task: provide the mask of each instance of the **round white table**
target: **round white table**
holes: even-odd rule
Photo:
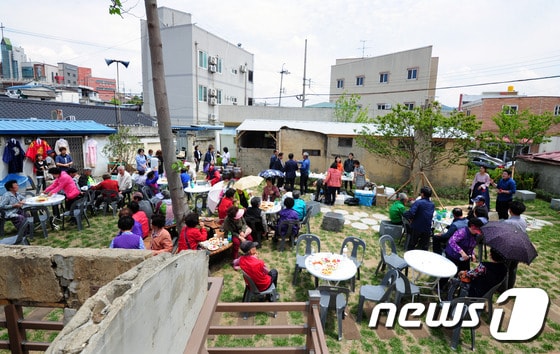
[[[36,199],[40,197],[31,197],[24,200],[25,207],[26,206],[52,206],[61,204],[65,200],[65,196],[60,194],[55,194],[46,198],[48,199],[44,201],[40,201]]]
[[[339,254],[335,254],[324,252],[316,253],[307,257],[305,261],[306,268],[310,274],[320,279],[330,282],[338,282],[350,279],[357,273],[357,267],[351,259]]]
[[[189,186],[189,187],[184,188],[184,192],[191,194],[194,194],[207,193],[210,191],[211,187],[210,185],[203,185],[195,184],[194,187]]]
[[[423,250],[412,250],[404,253],[404,259],[410,267],[418,273],[421,273],[435,278],[434,282],[427,283],[433,287],[437,286],[438,297],[441,301],[439,282],[439,278],[449,278],[454,276],[457,272],[457,267],[453,262],[439,254]],[[419,275],[418,275],[415,281],[416,282]]]

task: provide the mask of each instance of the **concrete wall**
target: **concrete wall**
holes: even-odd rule
[[[227,126],[237,126],[247,119],[257,119],[276,120],[291,121],[295,120],[310,121],[334,121],[334,109],[328,108],[275,107],[271,106],[240,106],[242,105],[232,106],[223,105],[219,107],[220,113],[220,122]]]
[[[515,165],[516,172],[521,173],[534,173],[539,174],[539,181],[537,187],[538,188],[557,195],[560,195],[560,166],[556,165],[547,164],[541,163],[536,163],[519,159],[517,159]]]
[[[208,260],[204,252],[187,251],[176,256],[164,254],[149,259],[115,279],[99,290],[97,294],[88,299],[51,345],[46,353],[183,353],[207,293],[208,271]]]
[[[67,307],[77,309],[98,289],[122,273],[134,267],[151,256],[151,251],[136,251],[109,249],[59,249],[47,247],[30,246],[26,247],[16,246],[0,246],[0,303],[8,301],[23,301],[30,303],[62,304]]]

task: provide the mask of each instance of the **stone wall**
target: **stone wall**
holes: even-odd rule
[[[0,278],[0,304],[10,301],[23,302],[27,304],[41,303],[77,309],[93,294],[100,288],[119,275],[125,272],[151,257],[151,251],[137,251],[114,249],[59,249],[47,247],[29,246],[25,247],[17,246],[0,246]]]
[[[162,254],[149,259],[118,277],[103,287],[82,306],[53,342],[46,353],[184,353],[185,347],[206,297],[208,282],[208,258],[204,252],[187,251],[175,256],[168,254]]]

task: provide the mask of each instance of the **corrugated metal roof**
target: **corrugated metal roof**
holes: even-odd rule
[[[552,152],[548,152],[540,153],[525,155],[518,155],[516,158],[518,159],[535,162],[539,162],[551,164],[556,164],[554,165],[560,164],[560,151],[556,151]]]
[[[369,127],[371,132],[376,132],[377,130],[375,125],[371,124],[367,125],[359,123],[326,122],[310,121],[289,121],[267,120],[258,120],[246,119],[236,128],[237,132],[244,131],[274,131],[276,132],[283,128],[286,128],[298,130],[311,131],[327,135],[337,135],[342,136],[346,135],[351,136],[356,136],[361,129],[365,126]]]
[[[56,135],[65,135],[69,136],[76,135],[103,134],[111,134],[116,133],[115,129],[107,127],[93,121],[74,121],[58,120],[36,119],[16,119],[0,118],[0,134],[5,135],[45,135],[49,134]]]

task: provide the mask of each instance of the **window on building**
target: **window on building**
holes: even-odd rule
[[[560,105],[556,105],[554,109],[554,115],[556,116],[560,115]]]
[[[198,100],[202,102],[207,102],[208,98],[207,91],[207,87],[203,85],[199,85],[198,88]]]
[[[409,68],[408,70],[408,74],[407,79],[410,80],[416,80],[417,78],[418,68]]]
[[[415,106],[416,105],[412,102],[405,102],[404,104],[405,108],[409,110],[413,110]]]
[[[379,82],[382,83],[388,83],[388,75],[390,75],[386,72],[382,73],[380,73],[380,78]]]
[[[222,104],[222,91],[221,89],[217,89],[216,92],[217,103],[220,104]]]
[[[518,110],[518,106],[516,105],[503,105],[502,108],[506,115],[510,115],[515,114]]]
[[[208,55],[207,53],[203,51],[199,51],[198,54],[198,66],[205,69],[208,69]]]
[[[392,108],[391,104],[383,103],[379,104],[377,106],[378,111],[379,110],[390,110]]]
[[[337,79],[337,88],[344,88],[344,80],[342,79]]]
[[[364,86],[364,76],[359,76],[357,77],[356,78],[356,86]]]
[[[253,76],[254,74],[252,70],[248,70],[248,80],[249,82],[253,82]]]
[[[254,98],[250,97],[249,96],[247,105],[249,106],[253,106],[253,99]]]
[[[223,59],[221,58],[217,58],[216,70],[218,73],[222,73],[223,61]]]
[[[351,138],[338,138],[338,147],[352,147],[353,141],[353,139]]]
[[[467,110],[466,112],[466,116],[470,116],[471,114],[471,110]]]
[[[321,156],[321,150],[314,150],[306,149],[302,149],[301,155],[302,153],[302,156],[304,152],[306,152],[310,155],[308,156]]]

